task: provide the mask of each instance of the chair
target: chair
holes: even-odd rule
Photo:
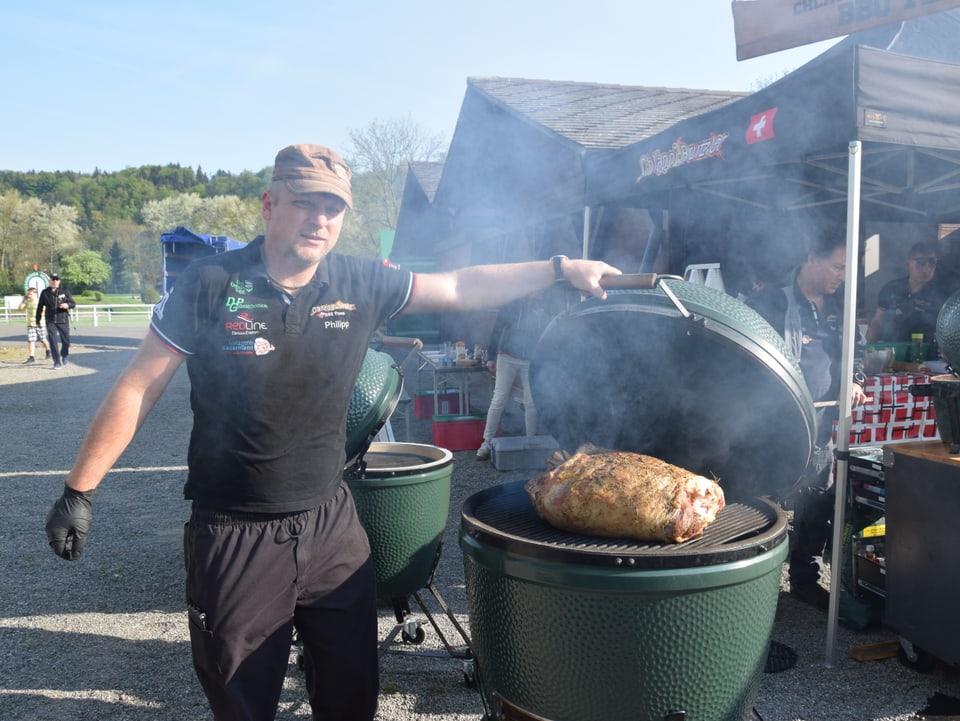
[[[715,288],[722,291],[726,291],[722,277],[719,263],[689,264],[684,271],[684,280],[697,284]]]

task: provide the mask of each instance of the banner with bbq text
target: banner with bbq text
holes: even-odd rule
[[[960,0],[732,0],[737,56],[739,61],[880,26],[959,7]]]

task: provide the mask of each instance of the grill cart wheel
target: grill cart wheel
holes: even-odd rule
[[[419,621],[413,620],[407,622],[401,633],[402,642],[418,645],[422,644],[425,639],[425,632]]]

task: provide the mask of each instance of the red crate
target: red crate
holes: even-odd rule
[[[434,404],[434,390],[417,391],[414,396],[414,403],[415,417],[419,420],[431,419],[435,415]],[[441,415],[460,414],[459,389],[455,388],[438,391],[438,404]]]
[[[453,451],[478,449],[482,443],[485,424],[485,417],[481,415],[447,415],[433,417],[433,444]]]

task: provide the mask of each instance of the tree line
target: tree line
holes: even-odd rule
[[[160,235],[182,225],[199,234],[224,235],[246,243],[261,233],[260,198],[270,181],[271,165],[257,172],[245,171],[235,175],[219,170],[210,176],[202,170],[171,164],[164,166],[143,166],[114,172],[18,171],[0,170],[0,290],[4,295],[22,293],[24,277],[35,268],[48,273],[58,272],[73,291],[96,290],[118,293],[136,293],[152,301],[162,284],[162,256]],[[380,230],[395,228],[408,163],[441,159],[444,148],[443,136],[429,134],[408,118],[372,121],[366,128],[350,131],[351,145],[343,154],[354,171],[354,211],[348,214],[337,251],[365,255],[378,255]]]

